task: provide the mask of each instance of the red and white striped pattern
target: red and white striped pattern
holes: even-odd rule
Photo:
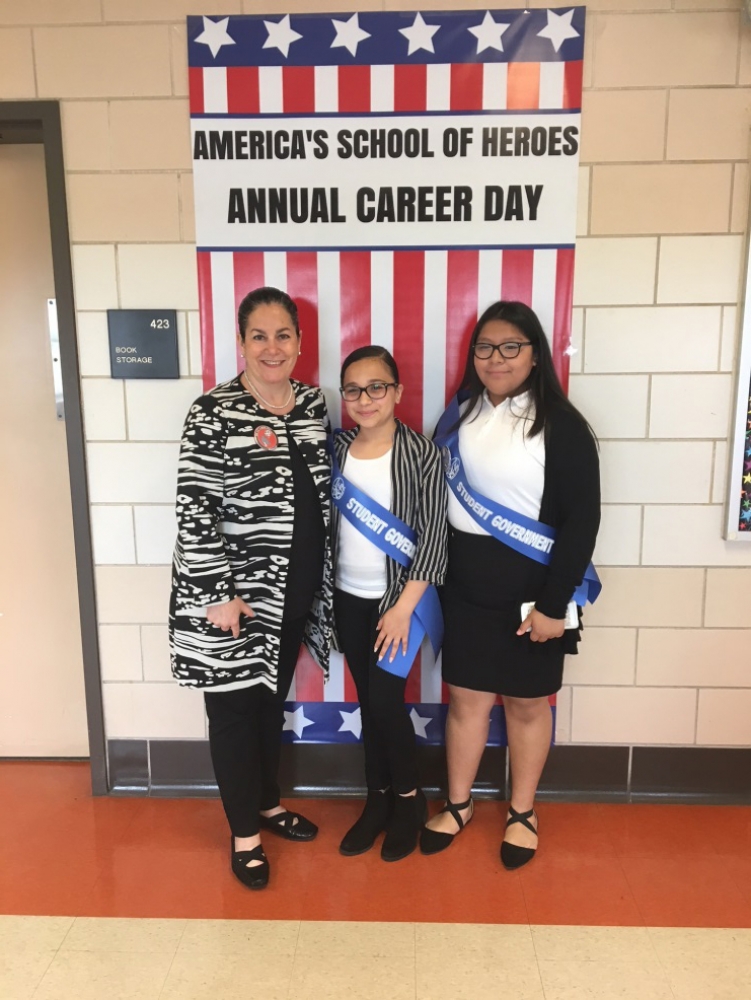
[[[348,703],[357,702],[357,695],[354,683],[342,655],[336,652],[331,653],[329,681],[324,683],[322,672],[307,651],[303,649],[299,658],[287,702],[321,702]],[[448,703],[447,690],[441,679],[440,662],[436,662],[430,643],[426,640],[417,656],[407,682],[405,699],[408,703],[431,704]]]
[[[204,382],[206,388],[235,376],[240,369],[234,338],[236,307],[247,292],[264,284],[286,289],[298,304],[302,331],[302,351],[294,376],[327,389],[332,425],[338,427],[341,417],[338,390],[340,362],[356,347],[377,342],[393,351],[405,389],[398,416],[415,429],[430,433],[462,375],[468,338],[480,312],[499,298],[521,300],[531,305],[539,315],[551,341],[556,367],[565,387],[568,378],[574,249],[277,252],[231,251],[198,252]],[[324,686],[321,672],[306,653],[299,662],[290,701],[356,701],[354,686],[340,656],[334,655],[329,683]],[[407,701],[434,704],[446,698],[429,644],[425,644],[408,680]]]
[[[235,342],[236,310],[245,293],[264,284],[286,289],[298,304],[303,335],[302,352],[295,373],[300,379],[331,391],[332,420],[339,422],[338,400],[339,366],[351,349],[370,343],[380,343],[394,352],[406,388],[399,416],[418,430],[430,431],[458,384],[463,368],[467,339],[481,311],[500,298],[524,301],[536,310],[549,337],[560,379],[565,387],[568,377],[574,249],[557,249],[486,249],[342,251],[199,251],[198,258],[204,380],[206,388],[235,376],[239,369]]]
[[[582,61],[535,63],[482,63],[344,66],[190,67],[190,114],[287,115],[339,113],[402,113],[492,110],[575,110],[581,107],[582,79]]]
[[[565,387],[568,380],[574,249],[458,249],[438,250],[198,251],[204,383],[207,388],[234,376],[239,368],[234,336],[237,305],[248,291],[264,284],[286,289],[298,304],[303,335],[302,352],[294,375],[326,389],[332,424],[340,425],[339,370],[343,358],[358,346],[378,342],[395,353],[405,391],[398,415],[413,428],[430,433],[461,377],[468,338],[480,312],[499,298],[527,301],[537,312],[549,337],[558,373]],[[190,110],[193,115],[273,116],[319,114],[396,114],[487,111],[576,111],[581,107],[582,63],[578,62],[344,66],[190,67]],[[329,683],[307,653],[302,652],[289,697],[291,701],[355,702],[357,693],[341,656],[333,654]],[[446,691],[430,646],[425,643],[407,682],[406,701],[426,704],[446,702]]]

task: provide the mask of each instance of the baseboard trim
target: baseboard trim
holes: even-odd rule
[[[541,800],[579,802],[637,802],[742,805],[751,804],[751,748],[585,746],[566,744],[552,747],[537,793]],[[112,740],[108,742],[110,793],[118,796],[187,797],[213,797],[218,795],[207,740]],[[361,745],[315,744],[283,744],[280,777],[283,794],[289,797],[362,797],[365,793]],[[508,799],[506,747],[487,747],[472,794],[479,799]],[[423,787],[430,798],[438,798],[446,794],[445,749],[439,746],[418,747],[418,761]]]

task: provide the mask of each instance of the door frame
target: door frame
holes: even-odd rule
[[[27,101],[0,101],[0,128],[23,124],[39,130],[44,151],[55,293],[57,307],[73,522],[74,543],[81,633],[92,792],[95,796],[108,794],[107,766],[92,542],[84,430],[83,426],[72,270],[66,192],[60,109],[59,101]]]

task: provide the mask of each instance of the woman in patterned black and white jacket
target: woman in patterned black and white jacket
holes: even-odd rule
[[[173,564],[170,627],[172,671],[179,684],[204,690],[212,759],[222,801],[232,833],[231,862],[233,872],[248,888],[263,888],[269,880],[269,865],[260,842],[261,827],[291,840],[312,840],[318,829],[311,821],[280,806],[277,778],[285,701],[302,641],[321,665],[327,664],[331,630],[332,591],[328,553],[330,463],[326,446],[328,420],[322,392],[290,378],[301,348],[297,308],[287,294],[274,288],[259,288],[245,297],[238,310],[238,344],[245,361],[245,372],[200,397],[190,408],[184,429],[178,471],[177,504],[178,535]]]

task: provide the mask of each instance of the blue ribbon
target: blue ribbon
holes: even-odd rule
[[[516,551],[544,565],[550,565],[556,534],[555,528],[519,513],[482,495],[469,484],[460,454],[458,426],[460,417],[459,400],[455,395],[436,426],[435,441],[442,449],[445,475],[449,488],[462,506],[491,536]],[[585,572],[583,582],[577,587],[572,599],[582,608],[588,600],[593,604],[603,587],[591,562]]]
[[[383,553],[407,569],[411,566],[417,547],[417,535],[411,527],[349,481],[341,472],[332,447],[332,500],[341,514]],[[385,654],[379,658],[378,665],[387,671],[401,677],[407,677],[424,638],[428,636],[435,655],[439,652],[443,639],[443,621],[440,603],[435,586],[429,585],[412,614],[406,653],[402,651],[401,643],[392,663],[387,659]]]

